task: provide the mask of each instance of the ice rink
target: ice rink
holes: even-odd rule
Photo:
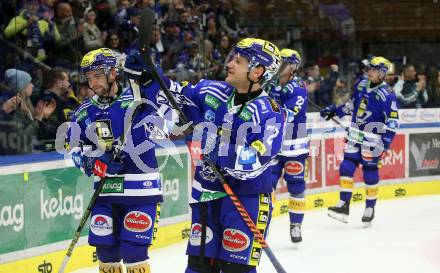
[[[363,210],[363,204],[356,204],[351,207],[350,219],[347,225],[328,218],[326,209],[315,210],[306,212],[303,228],[303,242],[296,250],[290,241],[287,215],[273,219],[268,240],[269,245],[288,273],[344,273],[348,272],[359,273],[414,273],[418,272],[429,273],[440,273],[440,195],[378,201],[375,220],[372,227],[364,229],[360,221]],[[184,272],[186,264],[185,248],[186,242],[151,251],[151,261],[152,273],[167,273]],[[276,272],[267,257],[263,256],[258,272],[263,273],[269,273]],[[77,271],[74,273],[98,273],[97,266]]]

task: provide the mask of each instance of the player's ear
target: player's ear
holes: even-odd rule
[[[253,69],[250,76],[251,80],[256,82],[260,80],[260,78],[261,80],[265,70],[263,66],[257,66],[257,67]]]

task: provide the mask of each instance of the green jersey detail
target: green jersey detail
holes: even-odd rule
[[[217,109],[220,105],[220,101],[216,98],[208,94],[207,94],[205,98],[205,103],[209,106],[216,110],[217,110]]]

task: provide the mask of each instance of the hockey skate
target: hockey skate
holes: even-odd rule
[[[366,207],[363,214],[362,221],[364,225],[364,227],[370,227],[373,219],[374,219],[374,208],[370,207]]]
[[[338,204],[336,206],[328,208],[328,216],[336,220],[340,221],[344,223],[348,223],[349,207],[349,203],[344,201],[340,200]]]
[[[297,223],[293,223],[295,224],[290,224],[290,234],[292,243],[293,243],[296,245],[302,241],[301,228],[301,224]]]

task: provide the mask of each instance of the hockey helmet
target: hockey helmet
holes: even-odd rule
[[[298,65],[301,63],[301,55],[295,50],[285,48],[280,51],[280,52],[282,60],[291,64]]]
[[[83,74],[89,71],[92,71],[102,69],[107,73],[110,69],[114,68],[118,68],[118,62],[112,50],[108,48],[98,48],[100,49],[93,50],[87,53],[83,58],[80,64],[80,72]]]
[[[238,54],[244,57],[249,60],[249,69],[250,71],[258,66],[262,66],[266,69],[262,77],[263,82],[270,80],[277,72],[280,66],[281,57],[280,52],[276,45],[268,41],[260,39],[252,38],[245,38],[237,43],[234,49],[234,53]]]
[[[376,69],[380,71],[384,74],[386,74],[388,70],[389,70],[391,66],[391,62],[385,58],[384,57],[376,56],[377,57],[373,57],[369,62],[368,67],[371,68]]]

